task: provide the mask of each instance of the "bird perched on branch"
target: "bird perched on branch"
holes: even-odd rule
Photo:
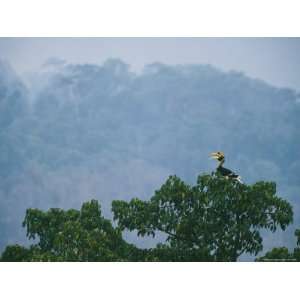
[[[241,178],[240,176],[236,174],[232,171],[228,169],[223,167],[223,165],[225,161],[225,156],[223,152],[219,151],[218,152],[214,152],[210,154],[211,158],[215,159],[219,161],[219,164],[216,170],[217,172],[218,173],[228,179],[232,179],[242,183]]]

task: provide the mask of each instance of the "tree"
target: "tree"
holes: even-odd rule
[[[265,229],[275,232],[278,227],[284,230],[292,221],[293,217],[292,207],[289,203],[276,195],[276,185],[272,182],[258,182],[252,185],[246,185],[214,175],[203,175],[198,177],[196,186],[190,186],[176,176],[170,176],[168,179],[149,201],[145,201],[135,198],[128,202],[118,200],[112,202],[112,209],[120,230],[127,229],[131,231],[136,230],[138,235],[145,236],[155,236],[159,230],[166,234],[166,243],[148,253],[153,260],[174,260],[179,261],[183,260],[200,261],[236,261],[241,254],[246,253],[257,255],[263,248],[260,230]]]
[[[27,248],[17,245],[8,246],[2,254],[1,261],[236,261],[241,254],[246,253],[257,255],[263,248],[260,230],[265,229],[275,232],[278,227],[284,230],[288,224],[292,223],[293,215],[291,204],[276,195],[276,184],[271,182],[258,182],[252,185],[247,185],[212,174],[199,176],[195,186],[190,186],[176,176],[170,176],[167,180],[148,202],[135,198],[128,202],[119,200],[113,201],[112,208],[117,227],[113,227],[110,221],[102,217],[100,206],[96,200],[92,200],[83,204],[80,211],[72,209],[66,211],[53,208],[46,212],[36,209],[27,209],[23,225],[27,230],[28,239],[38,239],[37,243]],[[159,230],[166,235],[166,241],[151,249],[139,249],[123,240],[122,231],[126,229],[131,231],[137,230],[138,235],[155,237]],[[275,252],[282,256],[289,255],[285,248]],[[300,238],[300,231],[297,231],[299,244]]]
[[[289,249],[285,247],[277,247],[279,248],[274,248],[270,251],[265,254],[264,256],[257,259],[255,260],[258,261],[284,261],[293,260],[293,254],[289,253]]]
[[[122,238],[120,230],[113,228],[110,221],[102,217],[100,207],[96,199],[83,204],[80,211],[72,209],[66,211],[59,209],[51,209],[46,212],[36,209],[28,209],[23,224],[27,229],[27,235],[30,239],[34,239],[38,238],[39,242],[28,249],[18,245],[8,246],[2,254],[1,261],[118,261],[129,260],[133,258],[138,258],[139,249],[125,242]]]
[[[289,252],[289,249],[285,247],[276,247],[269,251],[263,256],[255,260],[258,261],[300,261],[300,229],[296,229],[295,234],[297,238],[297,246],[298,247],[294,248],[293,252]]]
[[[11,262],[14,261],[30,261],[31,259],[31,251],[28,249],[19,245],[10,245],[5,248],[5,250],[2,254],[0,262],[1,261]]]

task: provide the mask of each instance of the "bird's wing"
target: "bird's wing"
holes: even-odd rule
[[[217,169],[219,170],[218,171],[224,176],[232,177],[235,178],[239,176],[232,171],[226,168],[222,167],[221,167]]]

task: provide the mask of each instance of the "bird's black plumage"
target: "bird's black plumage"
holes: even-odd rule
[[[225,156],[223,152],[219,151],[211,154],[211,157],[218,160],[219,162],[219,164],[216,170],[219,174],[227,178],[230,178],[239,181],[241,184],[241,179],[239,175],[235,174],[234,172],[229,169],[223,167],[223,165],[225,161]]]
[[[217,172],[221,174],[223,176],[225,176],[231,178],[236,178],[239,176],[232,171],[228,169],[221,166],[220,166],[218,167],[217,168]]]

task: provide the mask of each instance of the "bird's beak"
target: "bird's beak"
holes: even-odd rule
[[[218,159],[219,156],[218,155],[216,152],[212,152],[210,155],[210,158],[213,159]]]

